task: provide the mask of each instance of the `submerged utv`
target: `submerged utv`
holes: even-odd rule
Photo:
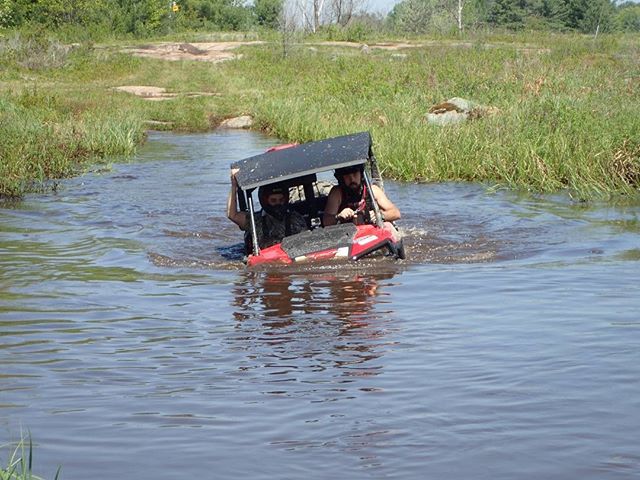
[[[238,202],[240,209],[249,213],[249,234],[252,241],[248,242],[247,265],[252,266],[264,264],[286,264],[340,259],[357,260],[374,252],[382,250],[396,258],[404,258],[404,249],[402,239],[393,225],[384,222],[372,191],[372,181],[383,187],[372,150],[371,136],[368,132],[354,134],[298,145],[286,145],[273,148],[262,154],[236,162],[230,167],[237,168]],[[336,169],[362,166],[364,187],[375,213],[376,223],[359,225],[348,223],[329,226],[322,226],[322,216],[329,192],[325,185],[318,181],[318,174],[325,172],[333,173]],[[273,184],[284,185],[290,192],[289,209],[299,212],[307,222],[308,230],[294,235],[286,236],[281,243],[263,249],[259,249],[254,216],[255,206],[253,195],[258,188]]]

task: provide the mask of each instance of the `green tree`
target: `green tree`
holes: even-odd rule
[[[55,28],[65,25],[90,25],[101,22],[108,14],[110,0],[18,0],[12,1],[0,0],[0,13],[3,3],[8,3],[10,9],[12,24],[18,26],[29,23]]]
[[[585,16],[580,30],[586,33],[594,33],[610,31],[612,28],[612,22],[615,9],[615,5],[609,0],[592,0],[589,4],[585,12]]]
[[[279,23],[279,19],[283,9],[283,0],[254,0],[253,11],[257,24],[266,27],[275,29],[278,28]]]
[[[492,6],[493,0],[473,0],[469,3],[470,17],[472,18],[472,22],[477,23],[487,23],[490,11]]]
[[[640,32],[640,5],[630,2],[626,2],[618,7],[612,19],[615,29],[624,32]]]
[[[162,27],[169,21],[170,7],[168,2],[164,0],[112,0],[111,8],[115,9],[113,17],[114,29],[123,33],[128,33],[138,36],[146,36],[163,31]]]
[[[495,0],[488,14],[488,22],[497,26],[502,26],[511,29],[519,29],[523,27],[526,13],[525,7],[527,6],[525,0]]]
[[[454,19],[451,14],[450,3],[445,0],[404,0],[397,4],[388,16],[388,21],[391,27],[397,31],[415,34],[425,33],[433,31],[449,31],[455,28],[455,24]]]
[[[13,17],[12,15],[13,11],[12,2],[9,0],[0,0],[0,28],[7,27],[11,26],[13,22]]]
[[[189,19],[189,23],[185,23],[184,27],[189,28],[210,28],[226,30],[239,30],[247,28],[252,25],[252,11],[240,0],[185,0],[181,2],[182,8],[180,14]]]
[[[568,30],[568,20],[570,13],[570,8],[568,3],[564,0],[544,0],[543,5],[537,10],[542,16],[544,20],[546,28],[559,31]]]
[[[607,30],[610,26],[615,7],[613,3],[609,0],[555,0],[551,10],[553,18],[561,25],[563,29],[574,30],[586,33],[594,33],[598,30]]]
[[[221,28],[225,30],[235,30],[235,31],[248,29],[253,24],[252,19],[252,13],[242,0],[228,0],[223,3]]]

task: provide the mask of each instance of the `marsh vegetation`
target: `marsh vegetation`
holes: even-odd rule
[[[4,464],[0,465],[0,480],[41,480],[41,477],[36,476],[33,472],[33,457],[34,459],[33,444],[31,438],[22,438],[15,447],[9,450],[9,454]],[[59,479],[61,468],[58,469],[53,480]]]
[[[379,160],[387,176],[409,181],[475,181],[545,192],[568,188],[571,194],[585,198],[637,193],[640,176],[640,40],[635,36],[589,36],[545,33],[477,36],[465,40],[416,38],[395,47],[386,42],[371,42],[365,50],[360,44],[322,43],[311,39],[293,44],[285,58],[277,41],[241,47],[239,59],[226,63],[169,62],[123,54],[124,43],[64,45],[46,33],[30,34],[12,32],[0,38],[0,195],[14,197],[45,185],[48,180],[76,174],[94,163],[134,154],[152,120],[154,127],[182,131],[204,131],[216,127],[221,119],[240,114],[254,115],[257,127],[288,141],[304,141],[361,130],[371,130]],[[424,119],[431,106],[452,97],[463,97],[495,108],[495,115],[444,128],[428,124]],[[153,85],[176,95],[169,100],[153,102],[113,90],[121,85]],[[210,95],[193,97],[192,91]]]

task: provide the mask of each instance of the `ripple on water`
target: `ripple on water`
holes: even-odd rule
[[[28,428],[38,444],[36,462],[46,479],[60,463],[68,479],[123,475],[139,479],[160,478],[171,472],[197,477],[236,478],[460,478],[634,478],[640,467],[635,450],[640,403],[638,325],[638,207],[613,205],[577,206],[563,197],[528,196],[467,184],[414,185],[385,182],[388,195],[401,207],[409,257],[405,262],[379,258],[353,263],[247,270],[242,263],[242,233],[225,218],[229,163],[263,151],[275,141],[250,132],[225,132],[205,135],[151,134],[136,163],[116,164],[112,170],[63,182],[56,195],[34,195],[21,204],[0,208],[0,416],[7,440],[18,438],[20,427]]]

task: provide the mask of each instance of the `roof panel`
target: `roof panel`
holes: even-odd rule
[[[307,143],[285,149],[265,153],[244,159],[232,164],[232,168],[239,168],[236,176],[239,186],[243,189],[250,189],[274,182],[286,180],[307,174],[311,174],[343,167],[365,163],[369,158],[371,139],[369,132],[363,132]]]

